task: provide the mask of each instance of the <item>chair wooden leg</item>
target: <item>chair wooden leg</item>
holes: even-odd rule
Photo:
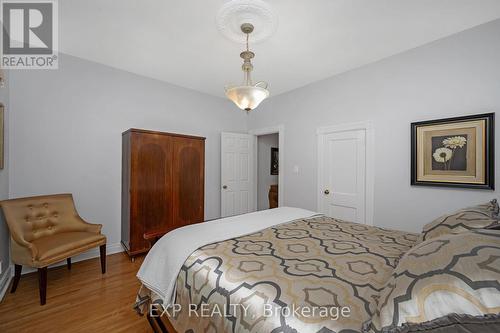
[[[39,291],[40,297],[40,305],[45,305],[46,303],[47,280],[47,267],[42,267],[44,268],[38,268]]]
[[[71,257],[67,258],[67,266],[68,270],[71,270]]]
[[[106,244],[100,246],[100,256],[101,268],[102,274],[105,274],[106,272]]]
[[[22,265],[19,265],[15,264],[15,273],[11,290],[10,292],[13,293],[16,291],[21,275],[22,269]]]

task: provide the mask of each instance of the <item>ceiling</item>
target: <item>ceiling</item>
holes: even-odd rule
[[[271,95],[276,95],[430,42],[500,17],[500,1],[495,0],[268,0],[278,17],[279,21],[277,31],[268,40],[249,46],[256,53],[254,79],[269,81]],[[216,96],[224,96],[223,87],[230,83],[240,83],[242,79],[240,52],[243,46],[225,38],[218,30],[215,21],[217,11],[227,1],[219,0],[59,0],[60,51],[64,53]]]

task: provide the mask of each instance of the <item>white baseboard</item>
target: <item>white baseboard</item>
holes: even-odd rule
[[[2,301],[7,291],[13,276],[12,272],[12,268],[10,265],[5,271],[1,279],[0,280],[0,302]]]
[[[90,259],[95,258],[100,256],[99,249],[95,248],[76,256],[71,258],[72,262],[73,263]],[[106,255],[116,254],[124,251],[123,247],[122,247],[121,243],[116,243],[112,244],[106,244]],[[36,269],[31,267],[23,266],[22,275],[30,273],[37,271]],[[66,265],[66,261],[62,261],[49,266],[49,268],[54,267],[63,266],[61,265]],[[14,270],[12,265],[11,264],[11,268],[12,275]]]

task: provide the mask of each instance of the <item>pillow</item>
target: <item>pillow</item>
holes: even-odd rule
[[[437,327],[454,327],[449,332],[462,332],[457,327],[461,328],[480,323],[494,326],[490,332],[500,332],[500,230],[475,230],[456,234],[449,234],[422,242],[411,249],[401,258],[391,278],[377,297],[377,310],[371,321],[367,322],[364,327],[364,332],[408,332],[429,330]],[[436,332],[448,332],[447,330],[436,330]]]
[[[421,236],[421,241],[440,236],[445,234],[452,233],[462,232],[473,229],[481,229],[492,225],[498,223],[499,206],[497,200],[494,199],[487,203],[459,210],[451,214],[445,215],[424,226]]]

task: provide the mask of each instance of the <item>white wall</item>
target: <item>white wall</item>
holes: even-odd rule
[[[280,166],[280,172],[284,172],[285,204],[316,210],[317,159],[316,128],[322,126],[365,121],[371,121],[375,129],[375,225],[385,227],[419,231],[423,225],[439,215],[457,208],[499,197],[498,191],[410,187],[410,123],[414,121],[488,112],[500,111],[500,19],[490,23],[389,58],[270,99],[250,114],[248,127],[252,129],[265,127],[283,123],[286,131],[285,146],[285,163]],[[500,156],[500,128],[497,120],[496,155]],[[292,173],[293,164],[301,167],[299,175]],[[497,180],[500,175],[497,158]]]
[[[271,134],[259,136],[257,138],[257,150],[258,154],[257,158],[258,170],[257,169],[258,175],[257,177],[258,181],[257,187],[258,195],[258,199],[257,206],[258,210],[269,209],[269,201],[268,196],[270,185],[278,184],[278,175],[270,175],[271,151],[271,147],[279,147],[279,135],[277,134]]]
[[[64,192],[73,192],[78,211],[87,221],[104,224],[103,232],[108,236],[108,245],[120,242],[121,170],[121,133],[131,127],[206,136],[206,167],[205,214],[208,219],[220,216],[220,131],[246,131],[246,114],[235,109],[230,101],[221,98],[217,98],[66,55],[61,55],[59,70],[47,71],[14,71],[11,76],[11,133],[10,197],[17,197]]]

